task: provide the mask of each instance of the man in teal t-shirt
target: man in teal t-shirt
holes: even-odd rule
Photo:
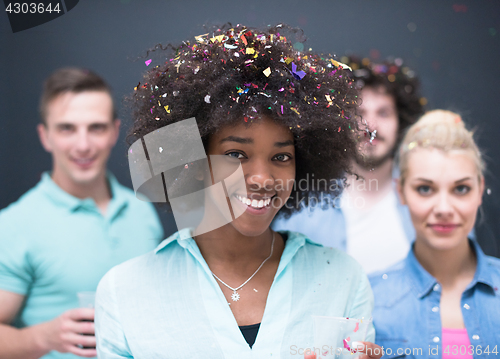
[[[156,212],[151,204],[137,200],[132,191],[118,183],[114,176],[106,171],[106,165],[110,152],[118,138],[120,122],[115,115],[109,88],[101,78],[87,70],[70,68],[57,71],[46,80],[40,104],[42,123],[38,125],[38,133],[43,146],[53,157],[52,173],[44,173],[40,182],[14,203],[0,211],[0,357],[21,359],[34,358],[68,358],[96,356],[94,330],[94,309],[79,308],[77,292],[95,291],[100,280],[107,271],[119,263],[154,249],[163,237],[163,231]]]

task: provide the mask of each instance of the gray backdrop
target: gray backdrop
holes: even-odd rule
[[[67,14],[45,24],[13,34],[5,11],[0,16],[0,208],[5,207],[38,182],[41,172],[51,168],[50,157],[40,145],[35,128],[39,120],[37,109],[42,81],[56,68],[72,65],[87,67],[102,75],[112,86],[124,127],[121,132],[121,139],[112,154],[109,166],[122,184],[131,185],[123,133],[130,122],[129,114],[122,107],[123,96],[133,91],[146,67],[143,60],[133,62],[157,43],[179,42],[204,32],[202,25],[229,22],[257,26],[283,22],[303,28],[308,39],[306,46],[316,51],[342,54],[349,52],[365,56],[400,57],[420,75],[429,109],[444,108],[462,112],[467,123],[478,127],[479,143],[486,153],[490,172],[486,180],[491,190],[488,200],[494,207],[498,206],[500,165],[496,157],[500,152],[500,103],[497,86],[500,79],[500,0],[451,0],[329,0],[287,1],[265,0],[230,1],[210,0],[201,1],[83,0]],[[162,215],[169,234],[174,230],[170,217]]]

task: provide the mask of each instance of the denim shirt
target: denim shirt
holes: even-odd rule
[[[386,270],[369,276],[375,298],[375,307],[373,315],[376,332],[376,344],[383,346],[386,352],[385,358],[441,358],[446,348],[441,347],[442,332],[440,308],[441,286],[421,265],[416,258],[412,247],[406,259]],[[471,345],[467,350],[475,358],[494,358],[500,356],[494,352],[500,353],[500,291],[500,259],[486,256],[474,240],[469,241],[476,254],[477,266],[473,280],[462,294],[461,305],[464,322]],[[448,348],[451,354],[453,348]]]

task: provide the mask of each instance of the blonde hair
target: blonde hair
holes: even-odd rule
[[[459,114],[445,110],[434,110],[426,113],[414,124],[408,130],[399,148],[398,157],[400,172],[400,180],[402,184],[408,172],[408,159],[412,150],[419,148],[433,148],[441,150],[446,153],[455,150],[467,151],[471,154],[477,167],[480,179],[482,178],[485,169],[485,165],[480,151],[473,138],[473,132],[468,130]]]

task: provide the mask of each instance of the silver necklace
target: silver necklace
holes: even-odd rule
[[[228,288],[233,291],[231,298],[233,301],[237,301],[240,299],[240,295],[236,291],[240,289],[245,285],[253,278],[266,262],[267,261],[272,257],[274,245],[275,237],[275,232],[273,231],[272,241],[271,252],[269,256],[265,259],[264,260],[257,269],[244,283],[239,286],[235,288],[232,287],[227,284],[223,281],[211,271],[212,275],[222,284]]]

